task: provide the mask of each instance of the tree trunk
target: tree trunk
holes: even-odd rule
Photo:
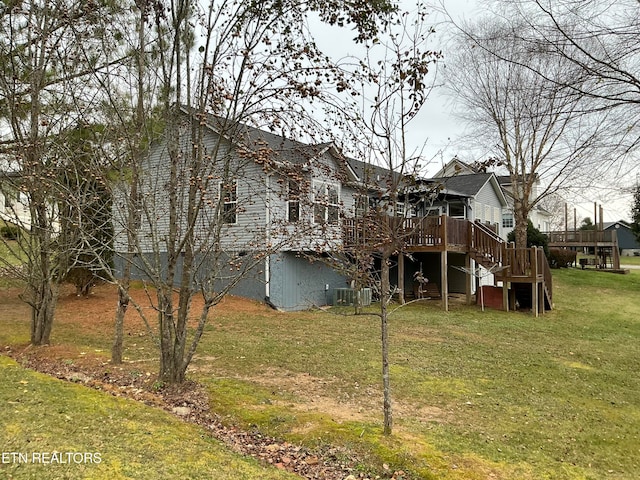
[[[36,346],[49,344],[58,294],[58,281],[66,272],[67,262],[63,261],[65,257],[64,252],[57,252],[51,237],[52,223],[50,219],[45,196],[40,191],[33,191],[31,198],[30,212],[33,220],[32,226],[30,258],[28,268],[28,287],[30,291],[30,297],[28,301],[32,309],[31,330],[31,344]],[[52,263],[57,254],[58,277],[55,276]]]
[[[57,286],[51,282],[43,282],[38,291],[34,292],[34,297],[32,307],[31,332],[31,337],[30,341],[32,345],[37,346],[49,344],[57,298]]]
[[[392,411],[389,364],[389,349],[388,326],[388,311],[387,307],[390,296],[389,254],[384,254],[382,259],[381,274],[381,332],[382,354],[383,403],[384,426],[383,431],[384,435],[390,435],[392,432]]]
[[[515,223],[515,240],[516,248],[527,248],[527,237],[528,219],[526,215],[522,216],[522,212],[514,211]]]
[[[176,319],[176,312],[174,312],[174,304],[172,296],[173,291],[170,287],[167,292],[159,292],[159,310],[158,314],[160,333],[160,358],[159,381],[172,385],[184,382],[186,369],[184,359],[184,354],[186,342],[186,320],[184,328],[179,327],[180,321]]]
[[[127,218],[127,252],[134,252],[136,247],[136,234],[140,225],[140,200],[138,194],[139,172],[139,165],[143,157],[142,138],[145,128],[146,117],[144,99],[144,78],[145,64],[143,56],[145,37],[145,16],[148,8],[145,3],[138,4],[140,16],[138,26],[138,51],[135,58],[138,76],[137,81],[137,97],[135,118],[136,122],[131,153],[131,185],[129,195]],[[126,253],[122,279],[118,290],[119,294],[115,320],[111,360],[113,364],[121,364],[123,359],[124,318],[130,301],[129,293],[130,288],[133,254]]]
[[[115,319],[114,334],[114,338],[111,351],[111,362],[114,364],[121,364],[123,361],[123,349],[124,327],[124,319],[129,303],[129,277],[125,271],[125,276],[118,290],[118,302]]]

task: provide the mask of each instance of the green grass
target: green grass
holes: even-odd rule
[[[453,304],[450,312],[442,312],[437,305],[409,305],[391,317],[391,377],[395,415],[394,436],[382,437],[379,320],[372,316],[347,317],[331,312],[279,313],[257,307],[248,312],[221,309],[213,314],[190,375],[209,387],[212,409],[227,422],[310,446],[339,445],[357,453],[361,459],[360,470],[381,473],[386,462],[391,470],[402,469],[416,478],[461,479],[635,479],[640,468],[640,271],[619,275],[592,270],[566,269],[554,271],[554,310],[537,319],[526,313],[509,313]],[[54,342],[79,340],[82,345],[109,350],[109,332],[102,334],[65,322],[54,327]],[[148,336],[129,336],[126,355],[132,359],[149,359],[154,346]],[[28,322],[15,319],[0,330],[0,343],[19,336],[15,330],[24,329]]]
[[[528,314],[485,311],[458,305],[447,314],[432,306],[410,306],[397,313],[391,324],[393,394],[404,414],[396,414],[396,439],[380,439],[380,406],[363,394],[366,389],[380,396],[378,323],[374,317],[339,317],[324,313],[306,313],[246,318],[240,315],[226,317],[211,327],[200,354],[217,358],[211,367],[226,380],[208,376],[201,379],[210,385],[213,397],[222,399],[216,408],[242,423],[257,424],[271,432],[310,443],[319,441],[348,443],[427,478],[485,478],[476,472],[490,471],[505,478],[635,478],[640,459],[640,380],[636,374],[640,353],[640,272],[622,275],[572,269],[554,272],[556,309],[537,320]],[[295,402],[282,397],[296,391],[286,380],[286,375],[305,375],[325,380],[324,394],[344,403],[352,399],[368,408],[369,418],[351,422],[320,417],[313,421],[287,407]],[[282,391],[247,385],[246,380],[232,380],[241,376],[259,384],[260,373],[269,367],[284,375]],[[254,398],[240,394],[248,390],[255,393]],[[269,408],[260,407],[268,397]],[[298,431],[307,424],[302,437]],[[301,393],[299,403],[307,401]]]
[[[620,257],[620,263],[624,265],[624,264],[629,265],[640,265],[640,256],[624,256]]]
[[[19,265],[23,262],[24,258],[24,253],[21,249],[17,241],[13,240],[9,240],[0,237],[0,267],[4,267],[8,265]]]
[[[0,423],[0,454],[5,454],[0,463],[0,477],[10,479],[144,479],[161,478],[194,479],[210,478],[223,479],[278,479],[297,478],[274,468],[262,467],[252,460],[231,453],[217,441],[213,440],[201,429],[184,423],[165,412],[136,402],[114,397],[79,385],[64,382],[24,369],[11,360],[0,356],[0,403],[3,407]],[[51,452],[58,452],[66,463],[56,462]],[[43,451],[49,454],[48,463],[44,463]],[[72,455],[86,452],[90,456]]]

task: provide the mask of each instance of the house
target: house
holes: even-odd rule
[[[461,175],[449,177],[435,177],[432,181],[440,183],[443,187],[441,198],[438,199],[434,207],[439,209],[439,213],[455,218],[462,218],[483,223],[489,226],[502,237],[501,223],[503,215],[503,211],[507,206],[507,200],[494,173],[478,173],[473,175]]]
[[[237,281],[237,272],[250,263],[250,270],[231,288],[231,293],[268,302],[281,310],[297,310],[330,303],[334,289],[349,286],[349,279],[329,267],[322,257],[339,248],[342,240],[342,217],[354,214],[358,192],[354,186],[361,181],[332,143],[308,144],[287,139],[267,131],[208,115],[203,123],[201,145],[208,163],[198,170],[198,179],[188,178],[189,165],[179,165],[182,185],[195,181],[202,182],[203,187],[198,194],[204,206],[200,209],[195,235],[204,242],[219,241],[220,245],[208,253],[218,255],[216,262],[230,265],[218,274],[212,288],[217,289],[224,284]],[[170,212],[166,193],[169,180],[169,147],[166,141],[160,140],[151,146],[142,177],[145,204],[137,235],[137,251],[146,258],[137,260],[154,263],[151,269],[160,273],[168,255],[163,246],[170,228]],[[114,205],[116,271],[122,271],[124,265],[123,252],[127,251],[126,206],[116,198]],[[178,124],[186,139],[192,121],[186,111]],[[149,274],[149,268],[138,268],[134,275],[141,277]],[[185,223],[185,216],[177,217],[178,229]],[[217,224],[221,230],[217,238],[213,229]],[[192,148],[185,144],[181,148]]]
[[[0,169],[0,220],[28,229],[31,224],[31,220],[28,197],[26,193],[22,192],[19,185],[20,175],[16,169],[8,168],[3,171]],[[0,165],[8,166],[4,161]]]
[[[512,181],[510,175],[497,175],[496,177],[507,203],[502,209],[499,233],[502,238],[506,239],[508,235],[515,227],[514,212],[513,213],[514,203]],[[485,174],[486,168],[480,168],[472,164],[469,164],[454,157],[451,161],[444,165],[440,171],[436,173],[436,177],[453,178],[468,176],[473,176]],[[550,231],[552,215],[538,204],[533,207],[529,213],[529,219],[536,228],[543,232]],[[538,196],[537,186],[540,182],[537,175],[528,201],[533,202]]]
[[[604,222],[603,227],[604,231],[615,231],[616,233],[620,256],[636,256],[640,255],[640,244],[632,231],[629,223],[623,220],[620,220],[616,222]]]
[[[510,176],[497,176],[498,180],[505,193],[509,205],[503,214],[503,230],[506,236],[515,226],[513,210],[514,206],[514,200],[512,190],[512,181]],[[542,232],[547,232],[551,231],[552,214],[546,210],[541,205],[537,204],[530,210],[528,218],[535,228]],[[539,183],[537,176],[529,198],[530,203],[538,197],[537,186]]]
[[[353,252],[358,246],[354,239],[375,239],[377,227],[369,224],[364,230],[359,220],[371,206],[380,206],[382,201],[388,212],[379,226],[385,223],[400,225],[409,233],[394,262],[391,282],[409,295],[415,291],[415,276],[419,271],[436,287],[446,310],[451,291],[466,294],[468,301],[473,290],[473,280],[462,271],[474,262],[487,267],[505,263],[506,243],[495,232],[500,229],[502,210],[508,204],[494,173],[426,179],[401,178],[401,192],[389,192],[389,186],[396,184],[397,173],[343,157],[333,143],[308,144],[290,140],[271,132],[209,115],[192,116],[185,110],[177,125],[185,140],[175,146],[163,138],[152,145],[143,167],[141,190],[144,204],[139,207],[142,217],[136,230],[136,276],[165,275],[170,228],[192,232],[196,243],[207,247],[211,242],[220,242],[207,254],[216,258],[199,258],[200,273],[195,276],[200,287],[218,291],[222,285],[232,285],[231,293],[265,301],[282,310],[297,310],[331,303],[334,290],[349,287],[352,278],[330,267],[326,260],[337,252]],[[533,283],[533,306],[545,306],[537,300],[543,298],[550,307],[550,298],[542,294],[547,274],[541,268],[530,268],[531,262],[538,263],[537,252],[527,250],[503,277],[504,292],[514,282]],[[127,207],[115,197],[114,202],[116,270],[122,270],[127,252]],[[188,185],[200,205],[195,222],[179,203],[185,198]],[[172,188],[185,188],[185,196],[178,195],[177,206],[169,204],[167,192]],[[202,160],[197,170],[186,152],[196,151]],[[201,131],[197,145],[191,143],[189,132]],[[156,269],[141,269],[143,264],[152,264]],[[247,270],[240,279],[235,272]],[[209,285],[210,272],[217,272]],[[171,168],[176,177],[168,176]]]

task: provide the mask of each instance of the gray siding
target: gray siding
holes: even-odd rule
[[[194,285],[200,286],[205,284],[212,285],[213,291],[217,292],[239,279],[240,281],[230,289],[229,293],[236,295],[263,301],[266,294],[265,269],[265,260],[260,261],[254,265],[248,265],[240,259],[234,258],[232,263],[229,255],[222,253],[217,261],[208,262],[204,261],[200,263],[200,267],[195,274]],[[139,256],[134,259],[134,267],[132,271],[132,279],[144,281],[149,281],[149,272],[156,272],[160,275],[166,275],[167,253],[162,253],[157,256],[152,254],[146,255],[144,261],[152,264],[153,268],[142,267],[143,261]],[[124,259],[117,256],[114,260],[115,271],[117,276],[123,271]],[[183,266],[178,262],[175,278],[176,283],[180,281]],[[248,254],[247,261],[254,263]]]
[[[332,301],[334,288],[343,288],[348,286],[347,278],[336,272],[320,260],[311,263],[306,257],[290,252],[283,252],[270,256],[270,301],[276,306],[284,310],[301,310],[328,304]]]
[[[265,243],[266,204],[267,191],[262,168],[251,159],[243,159],[237,156],[227,141],[207,129],[202,147],[205,157],[210,157],[208,162],[196,176],[202,187],[198,193],[198,200],[202,200],[205,206],[200,212],[195,234],[201,245],[213,244],[219,241],[223,247],[238,250],[248,249]],[[161,252],[167,249],[162,245],[169,231],[169,213],[168,183],[170,179],[168,150],[164,141],[153,146],[143,167],[142,188],[144,195],[141,224],[138,233],[139,250],[149,253],[158,247]],[[237,185],[237,224],[225,225],[219,230],[220,192],[220,185],[223,181],[227,183],[235,181]],[[178,167],[180,184],[186,195],[179,200],[177,224],[182,234],[186,229],[187,189],[190,182],[190,165],[187,160],[189,155],[185,154],[179,161]],[[126,186],[122,187],[119,197],[114,203],[114,217],[116,221],[116,247],[122,249],[124,245],[123,210],[125,203],[121,200],[126,193]],[[188,135],[183,131],[182,151],[190,148]]]
[[[620,250],[636,250],[640,249],[640,243],[636,239],[631,229],[620,223],[617,223],[604,230],[615,230],[617,235],[618,245]],[[616,225],[619,225],[619,228],[616,228]]]
[[[297,251],[325,252],[341,248],[342,226],[314,224],[312,188],[301,200],[302,212],[300,222],[290,223],[287,217],[287,175],[268,170],[250,155],[241,155],[225,140],[211,130],[206,130],[201,150],[210,161],[195,179],[188,161],[190,148],[189,123],[181,125],[183,137],[180,147],[186,153],[178,159],[179,182],[185,193],[177,209],[177,222],[180,239],[186,231],[187,193],[189,184],[195,181],[202,185],[197,194],[206,206],[199,212],[195,233],[201,257],[212,259],[202,263],[194,278],[196,284],[206,283],[217,291],[237,279],[238,268],[242,269],[245,261],[250,261],[253,252],[279,252],[252,268],[232,289],[231,293],[260,300],[269,294],[271,303],[284,310],[296,310],[324,304],[333,297],[333,289],[346,286],[346,279],[321,261],[311,262],[295,255]],[[170,226],[168,189],[170,162],[166,140],[153,145],[145,162],[142,189],[144,196],[141,225],[137,232],[138,248],[151,268],[135,270],[134,277],[144,279],[144,275],[163,275],[167,265],[166,242]],[[332,154],[326,152],[294,169],[296,175],[306,176],[310,186],[315,181],[338,184],[343,213],[351,214],[354,204],[353,189],[341,184],[342,173]],[[126,251],[126,232],[125,225],[127,184],[122,184],[114,202],[115,242],[116,252]],[[235,224],[222,224],[220,214],[221,206],[220,183],[224,180],[227,185],[234,180],[237,185],[237,217]],[[122,257],[116,260],[116,271],[122,271]]]

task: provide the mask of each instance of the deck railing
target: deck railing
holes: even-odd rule
[[[381,218],[348,218],[343,220],[343,234],[346,247],[355,247],[359,245],[365,245],[374,246],[383,244],[393,240],[401,241],[408,246],[442,246],[446,243],[445,232],[445,217],[425,217],[407,218],[386,216]],[[453,236],[457,234],[458,227],[453,229]]]
[[[424,247],[465,246],[469,245],[468,220],[453,218],[444,216],[436,216],[405,218],[399,217],[365,218],[348,218],[343,220],[343,231],[345,246],[350,247],[361,245],[374,245],[386,243],[392,238],[402,242],[408,247]]]
[[[464,219],[454,218],[446,216],[443,216],[439,218],[443,218],[446,219],[446,240],[448,245],[457,246],[469,246],[469,234],[468,227],[469,221]]]
[[[580,230],[576,231],[554,231],[546,233],[550,244],[562,243],[564,244],[568,243],[591,244],[598,242],[605,242],[610,243],[614,241],[613,231],[609,230],[601,231],[603,230]]]
[[[527,278],[533,278],[534,275],[537,275],[536,253],[537,249],[533,248],[505,248],[503,261],[505,266],[508,266],[507,276],[511,278],[516,278],[520,277]]]
[[[503,258],[504,252],[504,241],[488,226],[478,222],[469,222],[468,225],[469,232],[468,237],[470,240],[470,250],[476,255],[476,260],[485,263],[504,264]]]
[[[443,246],[447,240],[445,237],[445,225],[443,221],[443,217],[432,217],[426,217],[406,218],[402,219],[403,225],[403,229],[400,233],[405,244],[409,246]]]

